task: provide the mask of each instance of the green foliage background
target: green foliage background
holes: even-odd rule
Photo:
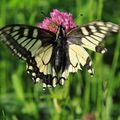
[[[42,90],[42,84],[33,84],[30,76],[26,72],[25,67],[25,63],[12,55],[8,48],[4,44],[0,43],[0,120],[96,120],[120,120],[120,34],[113,34],[113,35],[105,39],[105,45],[108,49],[108,53],[104,55],[99,54],[95,53],[89,51],[93,60],[93,65],[95,69],[95,74],[92,79],[85,69],[75,74],[71,74],[63,87],[58,86],[54,89],[49,89],[45,91]],[[56,8],[57,9],[63,11],[71,12],[75,20],[78,25],[82,24],[87,23],[96,19],[104,21],[111,21],[120,25],[120,1],[118,0],[58,0],[9,0],[0,0],[0,28],[8,24],[18,23],[22,24],[22,23],[26,24],[35,25],[39,22],[43,20],[45,16],[41,14],[42,10],[48,17],[51,11]],[[83,16],[79,17],[82,12]]]

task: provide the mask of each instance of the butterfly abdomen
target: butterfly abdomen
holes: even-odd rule
[[[53,44],[54,48],[53,47],[53,52],[51,60],[52,65],[56,73],[59,73],[64,71],[66,62],[66,47],[65,47],[67,43],[66,41],[66,37],[64,29],[61,25],[60,27],[59,25],[58,30],[56,34],[56,39]]]
[[[57,74],[58,73],[61,71],[64,71],[65,67],[66,59],[66,53],[64,49],[65,48],[60,47],[56,47],[54,50],[52,58],[52,64]]]

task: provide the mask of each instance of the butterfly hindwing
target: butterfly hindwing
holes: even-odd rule
[[[80,65],[85,66],[90,74],[93,75],[94,73],[94,71],[92,67],[92,62],[89,56],[89,55],[83,47],[78,45],[72,44],[70,44],[69,47],[69,60],[70,58],[69,72],[77,72],[79,68],[80,69],[81,69]]]
[[[37,63],[37,67],[38,67],[40,72],[44,73],[45,75],[50,74],[52,74],[52,70],[50,62],[52,54],[52,49],[53,49],[52,45],[48,45],[50,46],[45,47],[42,52],[38,54],[35,58],[35,59]]]
[[[104,53],[108,50],[100,45],[100,44],[107,34],[111,32],[117,32],[120,28],[119,26],[113,23],[109,22],[94,21],[96,22],[92,22],[88,24],[82,26],[78,26],[74,28],[69,32],[67,33],[68,39],[69,42],[80,45],[83,47],[84,47],[97,52]]]

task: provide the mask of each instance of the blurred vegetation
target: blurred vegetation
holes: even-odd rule
[[[108,49],[108,53],[102,55],[97,53],[89,52],[93,60],[95,70],[95,74],[92,79],[85,69],[75,74],[71,74],[63,87],[58,86],[54,89],[49,89],[45,91],[42,90],[42,84],[38,84],[34,85],[30,76],[26,72],[25,67],[25,63],[12,55],[8,48],[4,44],[0,43],[0,120],[96,120],[120,120],[120,34],[115,34],[105,39],[105,45]],[[43,20],[45,16],[40,13],[43,12],[48,16],[51,11],[55,8],[62,11],[66,11],[72,13],[77,24],[84,24],[96,19],[106,21],[111,21],[120,25],[120,1],[118,0],[69,0],[60,1],[54,0],[0,0],[0,28],[8,24],[20,23],[35,25],[39,22]],[[83,16],[78,17],[81,13]]]

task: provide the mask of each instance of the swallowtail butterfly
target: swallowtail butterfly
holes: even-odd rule
[[[12,51],[14,53],[20,58],[26,61],[27,67],[27,72],[31,74],[34,81],[37,82],[41,80],[43,83],[43,87],[54,87],[58,84],[63,85],[69,74],[71,72],[73,73],[78,71],[80,69],[81,71],[81,66],[85,66],[89,73],[92,75],[94,74],[94,71],[92,67],[92,63],[91,59],[89,55],[86,51],[85,48],[87,48],[93,51],[101,53],[104,53],[108,50],[100,45],[100,44],[105,36],[111,32],[118,32],[120,29],[119,25],[109,22],[94,21],[94,22],[89,23],[84,25],[73,28],[70,31],[66,32],[64,27],[62,25],[58,26],[57,32],[55,33],[52,32],[48,30],[37,27],[26,25],[19,24],[9,25],[4,27],[0,29],[0,40],[4,42]]]

